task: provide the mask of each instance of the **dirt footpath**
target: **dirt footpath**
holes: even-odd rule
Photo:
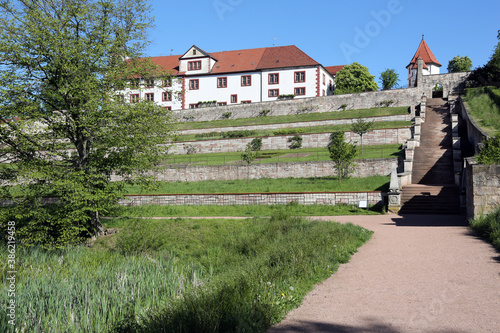
[[[342,265],[332,277],[315,287],[299,308],[289,313],[283,322],[271,328],[268,333],[287,332],[382,332],[387,333],[418,332],[463,333],[500,332],[500,255],[492,246],[475,236],[465,224],[463,216],[450,216],[408,215],[404,217],[396,215],[372,216],[319,217],[314,219],[352,222],[375,232],[371,240],[354,255],[349,263]]]

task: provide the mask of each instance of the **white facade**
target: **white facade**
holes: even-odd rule
[[[214,101],[219,105],[229,105],[260,102],[277,100],[280,95],[295,95],[295,98],[317,97],[333,94],[333,88],[334,76],[327,71],[322,65],[316,62],[294,46],[221,52],[210,54],[205,52],[194,45],[182,56],[170,56],[178,58],[178,66],[174,71],[176,77],[172,79],[172,86],[165,86],[162,80],[155,80],[153,87],[147,80],[142,80],[138,89],[128,89],[124,91],[125,99],[131,102],[142,100],[151,100],[164,107],[174,110],[200,107],[200,103]]]

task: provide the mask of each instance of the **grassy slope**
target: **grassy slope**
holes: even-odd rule
[[[500,88],[486,87],[479,88],[471,88],[467,89],[464,99],[468,106],[474,121],[485,131],[492,136],[493,136],[500,131]]]
[[[321,161],[329,161],[330,159],[328,150],[323,146],[318,148],[310,148],[269,150],[260,151],[258,158],[252,163],[267,163],[290,162]],[[228,152],[224,153],[214,153],[183,155],[171,155],[168,159],[164,161],[164,165],[171,164],[209,165],[220,165],[230,163],[236,163],[241,162],[241,152]],[[362,147],[364,151],[363,155],[358,155],[357,159],[391,158],[398,157],[401,152],[401,145],[397,144],[392,144],[388,145],[375,145]],[[307,156],[297,156],[294,154],[307,154]]]
[[[246,118],[219,120],[200,122],[191,122],[178,124],[175,130],[189,129],[210,128],[236,126],[257,125],[294,122],[326,120],[337,119],[345,119],[363,117],[368,117],[392,115],[408,114],[408,107],[389,107],[387,108],[377,108],[353,110],[340,111],[317,113],[311,113],[292,115]]]
[[[342,180],[341,184],[338,184],[336,177],[311,178],[294,178],[272,179],[267,178],[251,180],[248,184],[246,179],[219,181],[179,182],[159,182],[159,187],[155,190],[141,190],[139,186],[126,185],[126,194],[167,194],[180,193],[184,194],[201,193],[248,193],[271,192],[332,192],[355,191],[388,191],[389,176],[375,176],[365,178],[351,178]]]

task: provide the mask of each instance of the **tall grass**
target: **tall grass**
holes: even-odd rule
[[[471,228],[475,230],[483,237],[487,239],[500,251],[500,207],[497,207],[494,211],[486,215],[481,216],[475,219],[470,221]]]
[[[167,302],[179,296],[205,274],[204,270],[199,266],[179,262],[176,258],[165,255],[154,256],[130,255],[125,256],[115,252],[103,251],[95,251],[82,247],[76,247],[54,252],[49,252],[39,249],[18,248],[16,255],[18,262],[16,278],[16,325],[19,332],[105,332],[111,330],[118,322],[129,316],[143,316],[148,309],[163,306]],[[6,317],[3,313],[0,320],[0,331],[9,333],[12,326],[6,323]],[[5,279],[7,275],[7,269],[4,265],[1,272],[2,285],[1,294],[7,296]],[[1,301],[2,307],[6,306],[7,299],[2,297]],[[2,256],[7,256],[2,250]]]
[[[54,252],[47,252],[37,249],[18,249],[16,315],[18,332],[227,332],[246,331],[263,332],[301,302],[305,294],[317,283],[330,276],[340,264],[348,261],[352,253],[371,237],[371,232],[351,224],[342,225],[334,223],[310,222],[300,218],[287,216],[283,209],[269,219],[235,220],[129,220],[119,233],[99,239],[92,248],[80,247]],[[6,293],[6,268],[2,267],[2,293]],[[8,332],[9,328],[2,315],[0,330]],[[3,297],[1,303],[3,309],[7,301]]]

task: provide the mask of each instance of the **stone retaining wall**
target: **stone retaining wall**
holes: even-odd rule
[[[290,178],[325,177],[335,175],[336,172],[331,161],[312,161],[310,162],[292,162],[270,163],[259,163],[248,166],[240,164],[230,164],[210,166],[180,166],[176,168],[172,168],[164,169],[154,174],[156,180],[173,182],[176,181],[190,181],[223,180],[246,179],[248,174],[250,179],[273,178],[273,179],[284,178]],[[359,160],[355,161],[357,165],[352,176],[357,178],[373,176],[384,176],[390,174],[393,163],[397,163],[397,159],[393,158],[387,159],[373,159]],[[115,176],[113,180],[120,180]]]
[[[275,130],[287,128],[312,127],[330,125],[349,125],[356,122],[358,118],[350,118],[346,119],[340,119],[316,121],[286,123],[282,123],[259,125],[233,126],[229,127],[210,128],[206,128],[187,130],[183,130],[176,132],[181,135],[209,133],[214,132],[218,133],[223,132],[241,130]],[[410,113],[405,115],[380,116],[378,117],[365,117],[364,120],[376,122],[399,121],[410,121],[414,118]]]
[[[179,142],[175,142],[169,150],[169,154],[186,154],[186,146],[191,145],[196,148],[196,153],[207,153],[244,151],[246,146],[254,137],[247,138],[189,141]],[[402,144],[412,137],[412,131],[410,127],[403,128],[381,129],[371,131],[363,136],[363,145]],[[299,134],[302,138],[302,148],[310,148],[327,147],[330,141],[331,131],[325,133],[303,134]],[[288,139],[294,135],[284,135],[278,136],[262,137],[262,150],[285,149],[289,149]],[[349,131],[344,134],[347,141],[360,141],[359,135]]]
[[[474,164],[473,159],[467,159],[466,176],[466,196],[467,216],[469,219],[473,219],[484,214],[487,214],[500,205],[500,165],[480,165]]]
[[[327,205],[336,205],[341,204],[358,205],[359,201],[364,200],[368,200],[369,204],[383,204],[386,194],[382,192],[311,192],[307,193],[254,193],[232,194],[192,194],[138,195],[128,195],[123,199],[119,201],[119,205],[128,206],[153,205],[251,205],[255,204],[264,205],[270,205],[287,204],[293,202],[304,205],[322,204]]]
[[[268,116],[288,115],[292,115],[309,112],[328,112],[343,111],[342,105],[346,104],[346,109],[365,109],[382,106],[383,102],[394,101],[390,106],[394,107],[399,106],[416,106],[420,101],[421,94],[421,89],[417,88],[407,88],[405,89],[386,90],[353,94],[337,95],[308,98],[300,98],[289,100],[283,100],[245,104],[231,105],[205,108],[173,111],[173,114],[182,121],[190,120],[193,121],[210,121],[223,119],[223,113],[231,112],[231,118],[249,118],[258,117],[260,112],[264,110],[271,110]]]
[[[467,139],[469,143],[474,149],[475,154],[479,153],[480,147],[479,149],[479,144],[486,138],[491,137],[479,127],[472,118],[470,114],[470,111],[467,106],[463,101],[462,97],[458,97],[458,102],[455,109],[465,123],[467,130]]]

